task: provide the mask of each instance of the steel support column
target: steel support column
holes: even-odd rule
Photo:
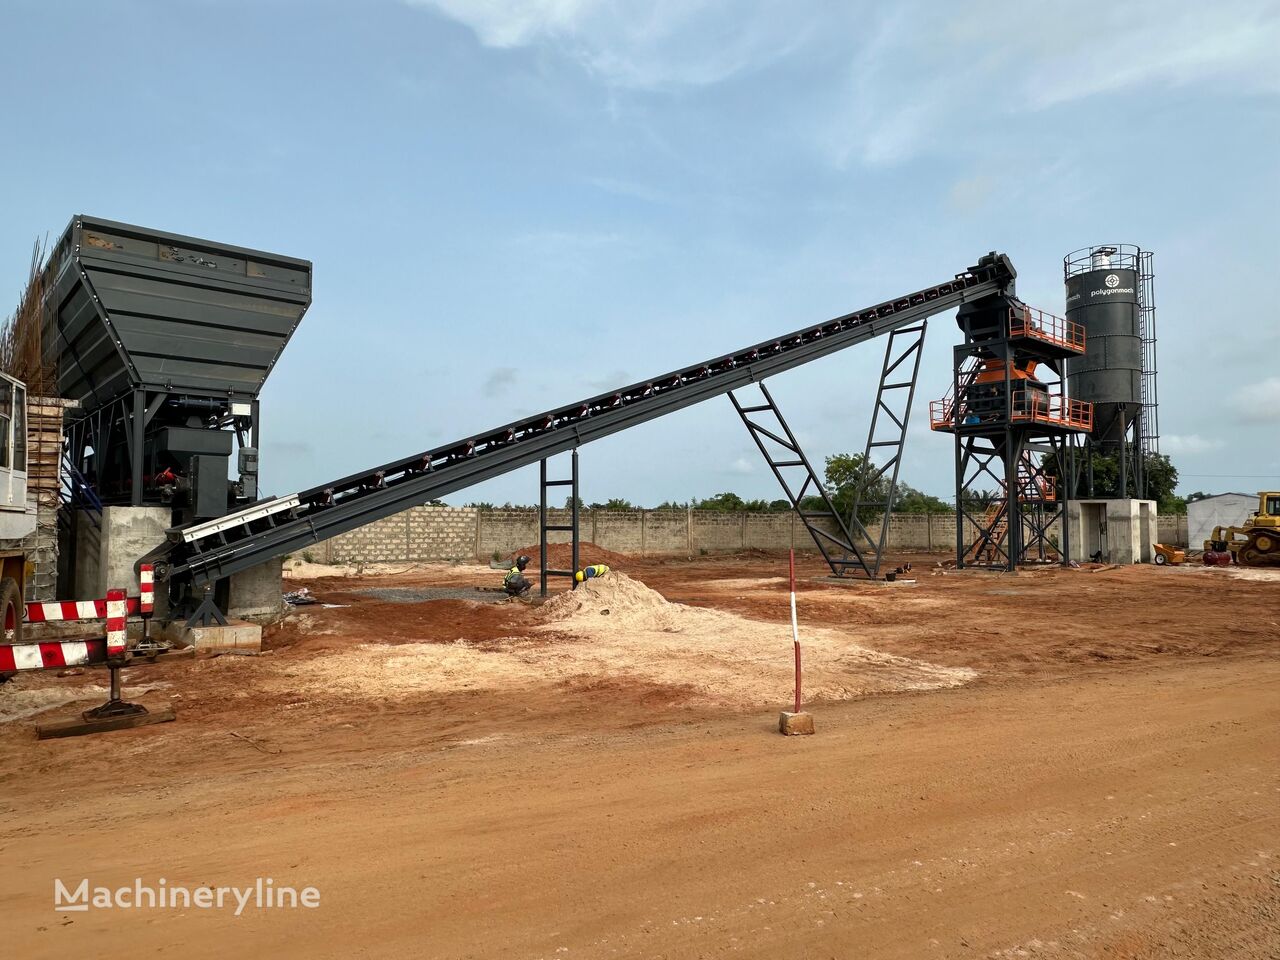
[[[920,324],[893,330],[888,338],[863,460],[870,469],[877,454],[886,454],[884,461],[866,480],[858,491],[848,517],[848,528],[868,546],[866,552],[871,558],[869,577],[877,577],[882,563],[917,381],[928,320],[923,320]],[[859,517],[864,507],[878,510],[880,522],[878,537],[872,537]],[[863,495],[887,475],[889,482],[883,500],[864,500]]]
[[[143,505],[143,485],[146,412],[146,393],[141,390],[133,390],[132,412],[126,424],[127,434],[131,439],[130,449],[131,459],[131,505],[137,507]]]
[[[553,480],[548,479],[548,462],[545,458],[540,461],[540,539],[539,543],[540,557],[540,595],[545,598],[548,594],[548,576],[567,576],[573,579],[580,568],[580,553],[579,460],[578,451],[575,447],[571,453],[571,475],[569,479]],[[567,532],[571,533],[571,570],[548,569],[548,532]],[[570,523],[555,525],[548,523],[548,490],[553,487],[570,487],[569,501]]]
[[[823,484],[815,472],[764,383],[757,383],[764,403],[743,405],[734,391],[729,393],[729,398],[793,507],[835,576],[842,577],[851,569],[860,569],[869,577],[874,577],[873,569],[861,553],[848,527],[834,506]],[[770,422],[761,423],[761,415]]]

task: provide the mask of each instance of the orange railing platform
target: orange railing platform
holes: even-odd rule
[[[1016,422],[1032,422],[1087,431],[1093,428],[1093,403],[1073,399],[1060,395],[1049,395],[1023,390],[1014,393],[1012,419]]]
[[[1025,390],[1014,392],[1011,418],[1013,423],[1033,423],[1085,431],[1091,430],[1093,423],[1093,407],[1091,403],[1072,399],[1059,395],[1047,395]],[[930,402],[930,424],[932,430],[949,431],[955,429],[955,404],[953,398],[949,397]],[[974,416],[970,422],[963,402],[960,408],[960,421],[962,426],[980,426],[983,421]]]
[[[938,430],[950,429],[953,422],[953,401],[951,396],[943,399],[930,401],[930,419],[931,429]]]
[[[1086,348],[1085,326],[1026,305],[1010,308],[1009,333],[1011,338],[1021,337],[1033,339],[1065,349],[1084,354]]]

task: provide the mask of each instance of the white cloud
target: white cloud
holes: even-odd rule
[[[470,28],[484,46],[500,49],[549,45],[609,84],[636,89],[654,90],[714,84],[744,71],[758,69],[792,52],[821,20],[816,9],[807,14],[788,5],[764,0],[652,0],[646,4],[621,0],[403,0],[411,5],[431,8]]]
[[[1160,437],[1161,452],[1168,455],[1187,454],[1191,455],[1204,453],[1224,448],[1223,440],[1216,438],[1205,438],[1198,434],[1179,435],[1175,434],[1165,434]]]
[[[1242,422],[1250,424],[1274,424],[1280,405],[1280,377],[1270,377],[1258,382],[1244,385],[1234,391],[1231,400],[1232,406]]]
[[[979,174],[972,177],[959,179],[953,182],[948,195],[948,202],[951,208],[960,213],[971,213],[983,207],[994,191],[996,184],[992,177],[984,174]]]
[[[513,367],[504,366],[496,368],[489,373],[482,385],[482,392],[486,394],[499,395],[506,392],[509,388],[515,384],[519,377],[519,372]]]
[[[1117,93],[1152,83],[1175,87],[1214,81],[1230,84],[1231,88],[1280,93],[1280,71],[1276,67],[1276,50],[1280,43],[1280,21],[1275,4],[1250,2],[1186,3],[1119,4],[1103,9],[1100,19],[1080,17],[1079,9],[1059,8],[1060,21],[1044,24],[1043,37],[1067,38],[1028,78],[1025,92],[1030,105],[1039,108],[1098,94]],[[1091,21],[1092,29],[1080,30],[1080,21]]]
[[[1205,4],[1194,0],[1149,0],[1093,8],[1030,3],[1019,0],[989,0],[948,15],[923,4],[899,3],[858,36],[850,36],[853,63],[849,69],[844,108],[836,110],[836,120],[819,139],[837,167],[854,160],[870,164],[893,164],[930,148],[954,148],[957,132],[970,132],[975,123],[996,135],[1009,116],[1039,111],[1092,96],[1131,94],[1150,87],[1204,86],[1234,93],[1280,93],[1280,70],[1276,69],[1275,50],[1280,48],[1280,12],[1274,3],[1234,0]],[[1116,100],[1117,109],[1135,109],[1133,103]]]
[[[1007,0],[983,0],[964,5],[908,0],[889,5],[749,0],[401,0],[413,6],[430,9],[470,28],[483,45],[494,49],[541,48],[573,61],[612,87],[651,91],[706,86],[759,70],[784,59],[824,58],[844,66],[845,86],[827,93],[820,87],[793,108],[815,113],[815,142],[839,168],[853,161],[875,165],[894,164],[930,148],[954,149],[955,135],[979,125],[996,133],[1008,116],[1039,111],[1088,97],[1129,94],[1150,87],[1210,86],[1236,93],[1280,93],[1274,50],[1280,49],[1280,7],[1265,0],[1142,0],[1092,7]]]
[[[727,472],[736,475],[749,475],[755,473],[755,462],[743,457],[738,457],[728,467]]]

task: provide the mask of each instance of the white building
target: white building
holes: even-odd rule
[[[1258,507],[1258,498],[1256,494],[1234,493],[1223,493],[1187,503],[1188,544],[1191,549],[1201,549],[1216,526],[1241,526]]]

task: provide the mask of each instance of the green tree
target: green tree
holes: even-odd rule
[[[1163,454],[1150,454],[1144,460],[1146,478],[1147,498],[1157,500],[1157,508],[1160,513],[1175,514],[1186,514],[1186,499],[1174,493],[1178,480],[1178,472],[1168,456]]]
[[[899,481],[894,503],[894,512],[911,513],[947,513],[954,512],[950,505],[937,497],[927,494]]]
[[[1158,512],[1172,514],[1185,514],[1187,500],[1174,492],[1178,482],[1178,472],[1168,456],[1163,454],[1147,454],[1144,461],[1146,480],[1146,499],[1156,500]],[[1120,491],[1120,470],[1118,456],[1103,454],[1094,450],[1091,454],[1094,481],[1093,488],[1097,496],[1137,496],[1136,479],[1134,464],[1130,463],[1127,490]],[[1061,476],[1055,455],[1047,454],[1041,460],[1042,469],[1050,476],[1057,477]],[[1088,465],[1084,451],[1077,451],[1077,462],[1082,486],[1080,493],[1084,495],[1088,472]]]
[[[611,498],[601,503],[592,503],[590,508],[611,511],[628,511],[637,509],[634,504],[628,500],[623,498]]]
[[[972,490],[965,492],[964,499],[964,508],[970,513],[982,513],[996,501],[1002,498],[1002,494],[996,490],[988,489]]]
[[[825,469],[826,486],[835,508],[842,516],[846,516],[853,508],[855,501],[864,504],[884,501],[888,495],[889,481],[881,472],[879,468],[863,454],[837,454],[825,458]],[[874,519],[880,512],[880,507],[862,506],[859,510],[859,519],[865,523]]]
[[[694,502],[694,509],[727,512],[740,512],[746,509],[746,503],[740,496],[731,492],[723,492],[712,497]]]

